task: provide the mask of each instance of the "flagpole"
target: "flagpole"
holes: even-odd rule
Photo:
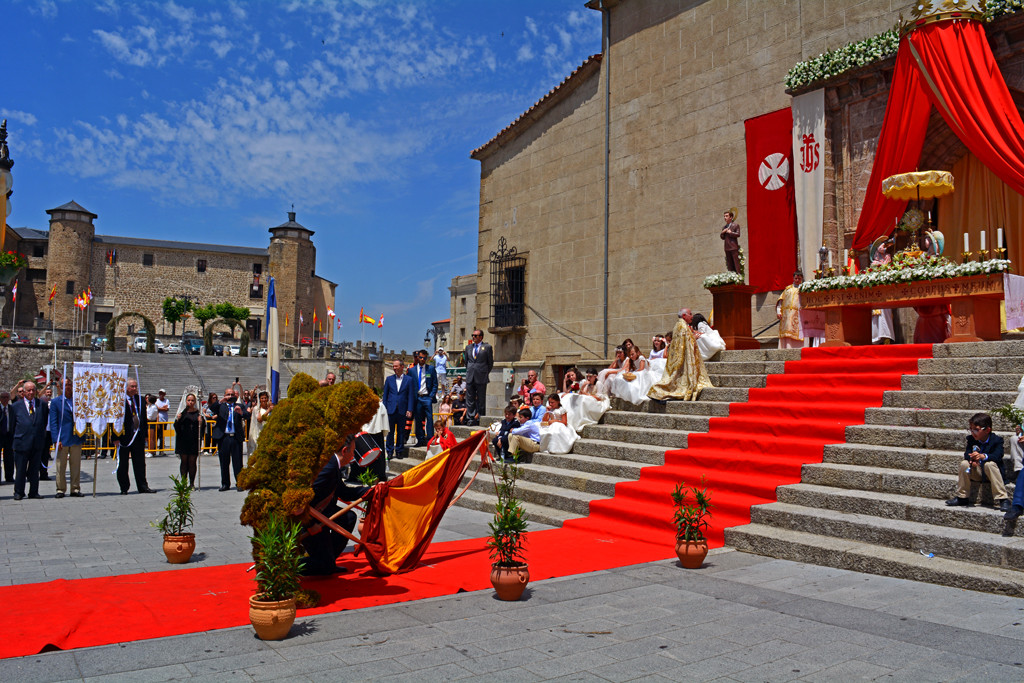
[[[11,324],[12,332],[16,334],[16,329],[15,324],[16,318],[17,302],[17,298],[15,297],[13,302],[12,313],[12,322]]]

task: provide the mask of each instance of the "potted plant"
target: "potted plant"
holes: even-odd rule
[[[514,463],[501,465],[500,482],[496,484],[497,501],[493,520],[489,525],[491,535],[487,542],[493,562],[490,578],[499,599],[510,601],[519,600],[529,580],[528,566],[524,559],[524,538],[527,526],[524,509],[516,496],[516,488],[517,478],[520,472],[518,465]]]
[[[250,597],[250,621],[261,640],[280,640],[286,637],[294,621],[296,613],[296,595],[299,591],[301,572],[304,562],[303,551],[299,541],[301,526],[277,513],[268,516],[266,524],[255,532],[251,538],[256,571],[257,593]]]
[[[194,505],[191,499],[192,490],[186,478],[171,476],[173,487],[170,501],[165,509],[166,513],[165,517],[154,525],[164,534],[163,549],[169,563],[177,564],[188,562],[195,549],[195,533],[184,531],[192,526],[194,514]]]
[[[711,516],[711,494],[706,485],[706,478],[702,476],[699,487],[688,487],[681,481],[672,492],[674,507],[674,522],[676,529],[676,552],[682,566],[686,568],[700,568],[708,552],[706,533],[708,526],[707,518]]]

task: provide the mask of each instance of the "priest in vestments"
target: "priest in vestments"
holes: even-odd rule
[[[780,322],[779,340],[778,349],[800,348],[803,346],[803,340],[800,319],[800,302],[799,287],[803,281],[802,271],[796,271],[793,276],[793,284],[786,287],[777,302],[776,307],[776,312]]]
[[[681,400],[697,400],[701,391],[705,388],[713,386],[709,378],[692,330],[681,312],[673,333],[673,338],[668,350],[666,366],[662,379],[652,386],[648,393],[649,397],[656,400],[676,399]]]

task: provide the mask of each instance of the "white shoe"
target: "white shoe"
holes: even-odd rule
[[[145,456],[147,458],[153,458],[152,453],[146,453]]]

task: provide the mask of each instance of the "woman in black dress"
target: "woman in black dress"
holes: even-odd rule
[[[180,475],[183,479],[188,476],[190,485],[194,490],[197,470],[201,421],[196,396],[190,393],[185,398],[185,410],[177,415],[174,423],[175,435],[175,452],[180,458]]]

